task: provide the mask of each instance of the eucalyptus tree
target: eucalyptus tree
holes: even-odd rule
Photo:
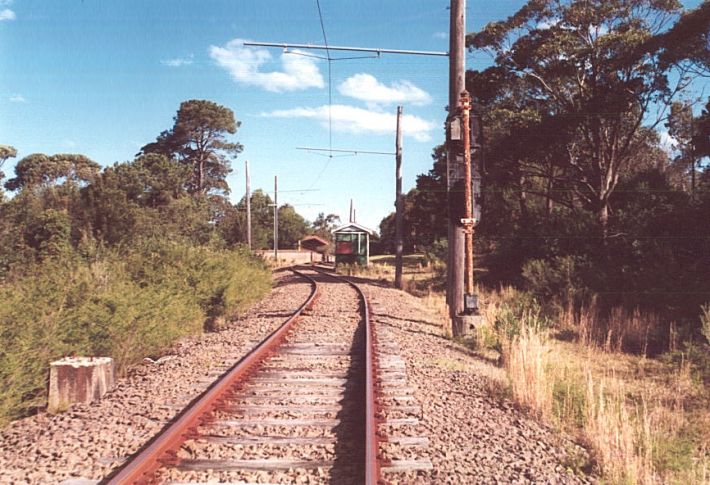
[[[679,63],[672,66],[663,58],[661,50],[643,49],[649,39],[663,34],[682,12],[681,4],[675,0],[529,0],[517,13],[503,21],[489,23],[482,31],[467,35],[468,48],[488,51],[495,56],[495,65],[486,70],[469,74],[469,85],[481,104],[486,105],[488,122],[498,126],[505,141],[498,146],[513,163],[508,175],[551,200],[573,208],[579,206],[594,213],[605,238],[607,234],[612,196],[622,175],[633,168],[639,153],[647,151],[652,139],[652,129],[664,120],[667,113],[664,109],[690,82],[685,71],[673,76],[669,75],[671,69],[684,69]],[[526,195],[523,186],[519,194]]]

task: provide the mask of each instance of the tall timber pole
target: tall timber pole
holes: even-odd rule
[[[274,249],[274,260],[277,265],[278,263],[278,221],[278,194],[277,181],[277,177],[275,174],[274,179],[274,227],[273,231]]]
[[[245,167],[246,189],[246,213],[247,235],[247,243],[250,251],[252,248],[252,243],[251,210],[251,202],[250,183],[249,166],[249,162],[245,160]]]
[[[402,106],[397,106],[397,112],[396,135],[396,194],[395,205],[396,209],[395,222],[395,287],[399,289],[403,288],[402,282],[403,246],[403,213],[404,209],[403,205],[402,188],[402,133],[401,128]]]
[[[453,336],[458,337],[464,336],[468,330],[464,314],[464,228],[461,222],[464,214],[463,185],[463,161],[456,144],[451,142],[451,127],[447,131],[447,178],[448,212],[449,217],[448,230],[447,285],[447,300]],[[449,125],[453,124],[460,105],[460,94],[465,88],[465,0],[451,0],[450,9],[449,83],[449,100],[448,104],[449,116]]]

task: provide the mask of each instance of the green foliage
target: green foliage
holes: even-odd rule
[[[542,311],[542,307],[532,294],[525,292],[516,291],[511,293],[511,297],[503,301],[494,321],[494,327],[500,336],[506,340],[510,341],[519,336],[523,325],[534,328],[538,330],[544,329],[549,327],[551,322],[545,317]]]
[[[213,102],[205,100],[190,100],[182,103],[174,119],[175,123],[172,129],[162,132],[155,142],[145,145],[141,150],[141,154],[158,154],[178,161],[188,167],[191,175],[186,186],[191,194],[228,194],[229,190],[225,177],[231,172],[230,163],[243,149],[242,144],[227,142],[226,134],[235,134],[241,123],[235,120],[232,110]]]
[[[15,168],[16,176],[5,183],[5,188],[12,191],[37,187],[45,187],[63,179],[65,183],[76,184],[93,180],[99,172],[99,165],[83,155],[71,154],[60,154],[49,156],[37,153],[29,155],[18,162]]]
[[[23,415],[44,404],[49,362],[67,354],[113,356],[120,372],[147,356],[161,355],[177,338],[201,332],[204,325],[216,319],[229,318],[266,293],[270,287],[270,276],[263,263],[243,251],[220,251],[178,243],[147,241],[139,244],[139,249],[126,252],[106,251],[100,259],[87,262],[73,255],[64,255],[34,266],[22,277],[0,285],[0,354],[0,422]]]
[[[523,266],[522,273],[527,287],[539,301],[553,301],[561,298],[560,304],[569,304],[579,305],[589,300],[591,293],[590,288],[594,286],[594,266],[585,256],[555,256],[548,260],[542,259],[535,259],[527,261]]]
[[[293,249],[297,248],[298,242],[307,234],[308,224],[302,216],[296,212],[295,208],[287,203],[278,208],[279,238],[279,247]]]

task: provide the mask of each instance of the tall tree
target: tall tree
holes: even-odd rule
[[[188,191],[193,194],[207,194],[214,193],[226,195],[230,191],[225,177],[231,172],[230,163],[244,149],[241,144],[227,141],[227,135],[234,135],[241,123],[235,120],[233,111],[212,101],[202,100],[190,100],[182,103],[174,119],[174,126],[169,130],[162,132],[155,141],[141,148],[141,154],[156,153],[173,158],[190,167],[192,175],[187,185]]]
[[[531,0],[506,21],[490,23],[481,32],[468,35],[467,43],[470,48],[493,51],[497,65],[475,76],[482,86],[494,86],[488,100],[494,104],[513,97],[507,109],[528,127],[527,145],[518,145],[529,160],[536,149],[536,159],[552,165],[539,164],[534,170],[545,172],[544,178],[573,191],[574,197],[570,204],[581,202],[585,208],[594,211],[603,234],[607,234],[612,195],[622,174],[633,165],[634,156],[648,144],[648,130],[662,121],[662,116],[652,117],[651,108],[669,104],[674,95],[689,82],[683,72],[672,85],[667,68],[658,51],[631,56],[646,40],[665,31],[670,23],[681,11],[681,4],[674,0],[571,0],[563,2],[556,0]],[[549,186],[550,199],[564,193]],[[522,196],[528,182],[519,180]],[[475,94],[478,85],[472,85]]]
[[[16,157],[17,153],[16,149],[9,145],[0,145],[0,168],[1,169],[5,162],[10,158]],[[4,176],[4,175],[0,169],[0,179],[1,180]]]
[[[16,149],[9,145],[0,145],[0,183],[4,179],[5,175],[2,169],[5,162],[10,158],[16,157],[17,153]],[[2,189],[0,186],[0,202],[2,202],[4,198],[4,194]]]
[[[331,231],[337,227],[341,222],[340,217],[337,215],[332,213],[327,215],[321,211],[311,225],[314,234],[328,241],[331,241]]]
[[[95,179],[100,170],[100,166],[86,156],[78,154],[59,154],[50,156],[38,153],[29,155],[18,162],[15,168],[15,177],[8,180],[5,184],[5,188],[13,191],[38,187],[45,188],[59,182],[67,183],[73,185],[78,185],[90,182]]]
[[[284,204],[278,208],[279,236],[279,245],[283,248],[296,248],[299,241],[307,234],[308,224],[301,215],[297,213],[294,207],[288,204]]]
[[[690,185],[692,193],[695,191],[696,183],[696,164],[697,158],[693,144],[693,139],[695,136],[697,123],[693,115],[691,104],[678,102],[671,105],[670,113],[666,125],[669,135],[677,142],[676,149],[678,153],[675,162],[681,164],[684,168],[683,173],[689,173],[691,181]]]
[[[697,157],[710,157],[710,96],[705,107],[705,108],[696,122],[696,130],[694,134],[692,142],[694,147],[694,151]]]

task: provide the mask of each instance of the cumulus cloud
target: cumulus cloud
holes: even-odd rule
[[[6,8],[2,10],[0,10],[0,21],[12,20],[16,20],[16,15],[14,11],[10,9]]]
[[[10,102],[17,103],[24,103],[27,101],[25,97],[20,94],[14,94],[8,98]]]
[[[370,110],[347,105],[333,105],[330,113],[333,129],[337,131],[358,134],[394,134],[396,130],[396,114]],[[262,114],[262,116],[285,118],[302,118],[318,120],[322,126],[327,127],[329,123],[329,108],[327,104],[322,106],[311,108],[305,107],[275,111]],[[402,120],[402,126],[403,134],[410,136],[419,141],[425,142],[431,140],[430,132],[435,129],[437,125],[414,115],[403,115]]]
[[[660,141],[660,145],[663,150],[672,155],[676,151],[678,147],[678,141],[665,130],[658,131]]]
[[[159,61],[164,65],[170,67],[179,67],[187,65],[191,65],[193,62],[193,54],[188,57],[184,58],[175,58],[163,60]]]
[[[388,86],[380,82],[372,75],[365,73],[359,73],[343,81],[338,87],[339,92],[344,95],[350,97],[363,101],[370,104],[377,104],[410,103],[416,105],[423,105],[431,102],[431,98],[429,94],[408,81],[401,81],[395,82]]]
[[[242,84],[256,86],[271,92],[282,92],[302,90],[310,88],[323,88],[325,84],[322,76],[314,58],[304,57],[301,52],[282,53],[278,64],[267,49],[246,47],[243,45],[244,39],[233,39],[222,47],[210,46],[209,51],[210,57],[221,67],[227,71],[235,82]]]

